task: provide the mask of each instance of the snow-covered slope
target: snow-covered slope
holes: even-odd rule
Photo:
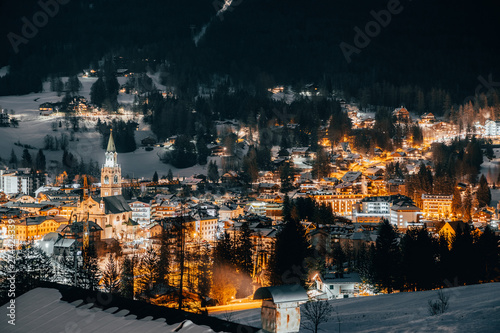
[[[445,313],[440,315],[430,316],[428,310],[428,300],[437,298],[437,291],[429,291],[344,299],[330,301],[337,313],[333,313],[329,321],[320,325],[320,332],[339,332],[339,320],[340,322],[340,332],[500,332],[500,283],[484,284],[444,289],[444,293],[449,296],[449,308]],[[233,312],[230,316],[232,321],[256,327],[261,327],[260,316],[260,309],[255,309],[237,312]],[[227,313],[221,316],[229,317]],[[302,316],[302,322],[306,321]],[[300,331],[305,331],[302,327]]]
[[[56,92],[51,92],[49,82],[45,82],[44,87],[44,92],[30,94],[19,96],[0,96],[0,107],[9,111],[14,109],[14,115],[20,122],[19,128],[0,127],[0,158],[9,161],[11,149],[13,148],[19,160],[21,159],[23,148],[13,144],[19,142],[24,145],[30,145],[36,149],[30,149],[31,155],[36,155],[38,148],[44,148],[44,136],[49,135],[59,137],[63,132],[70,137],[70,131],[66,130],[64,125],[56,131],[52,131],[52,123],[62,121],[64,124],[64,117],[51,116],[45,117],[39,115],[39,105],[45,102],[61,102],[62,96],[58,97]],[[135,119],[140,122],[139,130],[135,134],[139,148],[133,153],[118,154],[118,162],[122,165],[122,176],[141,177],[151,178],[156,170],[160,176],[166,175],[171,168],[174,176],[187,177],[196,174],[207,174],[206,166],[195,166],[191,168],[179,169],[161,162],[159,156],[165,152],[164,148],[155,147],[153,151],[148,152],[140,146],[140,140],[153,135],[149,125],[142,123],[142,118]],[[75,133],[75,141],[70,142],[69,151],[78,158],[87,161],[91,159],[100,163],[104,163],[104,151],[100,145],[100,135],[93,130],[96,122],[87,119],[80,123],[80,127],[84,125],[90,130],[86,132],[82,131]],[[82,84],[82,88],[79,94],[90,100],[90,88],[97,78],[90,78],[80,77],[79,79]],[[44,151],[48,163],[52,160],[61,162],[63,151]],[[133,96],[121,93],[118,97],[119,102],[125,104],[133,102]],[[158,74],[150,74],[154,82],[161,90],[166,88],[160,84]],[[126,82],[126,78],[120,76],[118,80],[121,85]],[[108,121],[117,116],[107,116]],[[126,121],[128,116],[119,116]],[[220,167],[220,158],[215,158]],[[62,78],[63,83],[69,78]],[[7,70],[4,66],[3,71]]]
[[[130,315],[128,310],[117,311],[116,307],[103,310],[96,308],[90,308],[90,304],[79,306],[84,301],[76,301],[70,304],[61,300],[61,295],[57,289],[37,288],[15,299],[13,310],[7,309],[7,305],[12,307],[9,303],[2,307],[2,318],[0,322],[0,332],[4,333],[53,332],[118,332],[122,333],[149,332],[188,332],[192,333],[213,332],[208,326],[197,325],[187,319],[183,322],[169,325],[163,317],[153,320],[152,316],[137,320],[136,315]],[[16,316],[9,317],[11,313]]]

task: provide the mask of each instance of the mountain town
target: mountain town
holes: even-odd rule
[[[14,2],[0,5],[1,47],[7,51],[0,54],[0,303],[6,311],[0,331],[29,332],[38,330],[119,331],[314,332],[367,332],[449,330],[496,331],[500,323],[493,314],[500,306],[494,295],[500,281],[500,96],[498,74],[495,6],[483,1],[473,9],[460,2],[432,4],[391,1],[316,1],[310,4],[294,0],[152,1],[142,4],[132,0],[26,0],[26,6]],[[66,323],[52,315],[57,312],[67,317]]]

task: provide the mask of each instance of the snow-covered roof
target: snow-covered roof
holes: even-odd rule
[[[308,301],[308,296],[304,288],[299,285],[281,285],[283,286],[263,287],[257,289],[254,295],[254,300],[265,299],[272,299],[274,303],[295,302]]]
[[[333,284],[354,283],[361,283],[361,280],[358,274],[356,273],[343,274],[343,276],[337,276],[333,273],[328,273],[323,275],[322,278],[323,283]]]

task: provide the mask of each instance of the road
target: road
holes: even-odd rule
[[[207,307],[208,314],[212,315],[213,314],[220,314],[222,313],[238,311],[251,309],[260,308],[262,304],[262,301],[250,301],[252,302],[237,303],[233,303],[226,305],[219,306]]]

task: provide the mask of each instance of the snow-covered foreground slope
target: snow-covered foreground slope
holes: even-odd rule
[[[331,301],[331,304],[337,312],[333,314],[328,322],[320,325],[320,332],[339,332],[339,319],[340,321],[340,332],[500,332],[500,283],[485,284],[444,289],[445,294],[449,296],[449,309],[442,315],[430,316],[428,310],[428,299],[437,299],[437,291],[429,291],[344,299]],[[256,327],[261,327],[260,316],[260,309],[253,309],[217,316],[228,318],[232,321]],[[306,321],[302,316],[302,322]],[[302,327],[300,331],[306,331]]]
[[[6,307],[11,303],[2,306],[2,318],[0,322],[0,332],[4,333],[53,332],[114,332],[126,333],[147,332],[188,332],[192,333],[213,332],[208,326],[197,325],[187,319],[183,323],[167,324],[165,318],[159,318],[154,321],[152,316],[138,320],[136,315],[128,315],[130,311],[126,310],[119,310],[115,307],[104,310],[97,308],[90,308],[91,304],[76,307],[84,301],[76,301],[71,304],[61,300],[61,295],[57,289],[37,288],[26,293],[16,299],[12,311]],[[9,318],[9,314],[16,315]]]

